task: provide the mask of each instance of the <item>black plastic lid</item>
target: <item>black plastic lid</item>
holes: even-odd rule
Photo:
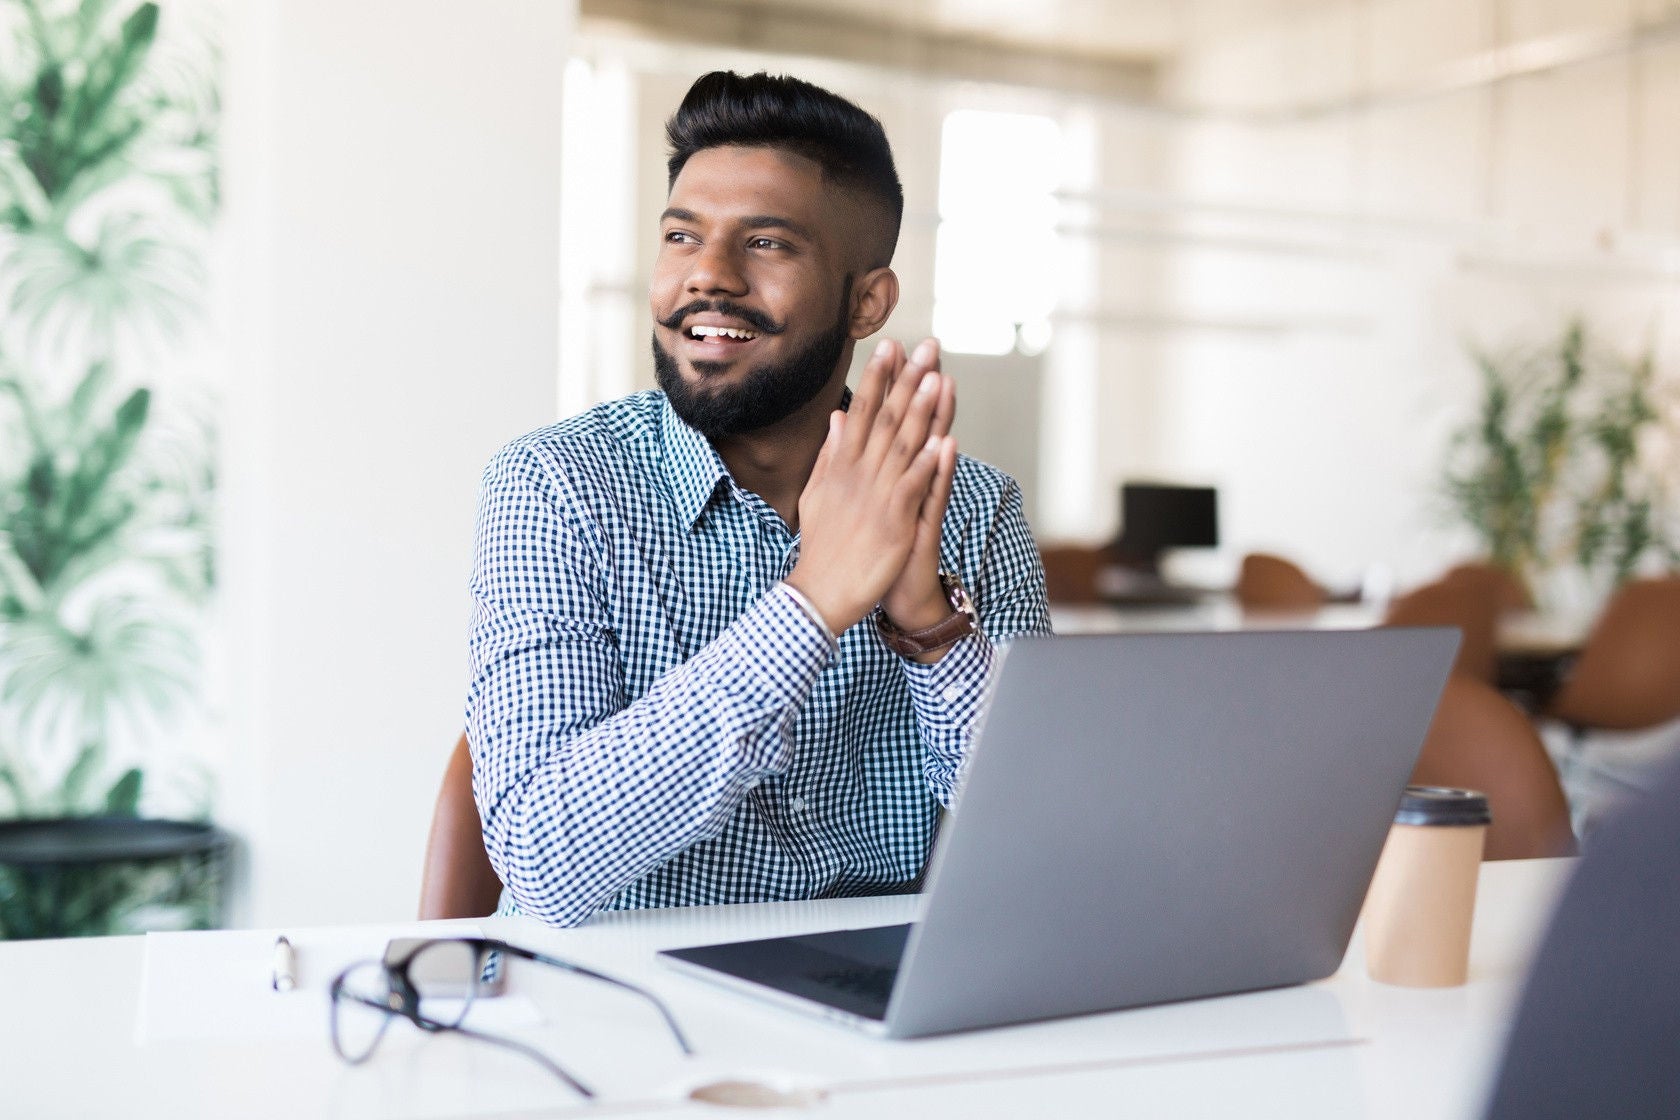
[[[1407,786],[1404,792],[1395,819],[1396,824],[1431,826],[1484,825],[1491,823],[1492,818],[1486,794],[1474,790],[1429,786]]]

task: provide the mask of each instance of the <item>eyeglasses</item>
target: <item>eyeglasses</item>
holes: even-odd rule
[[[427,939],[393,960],[359,962],[343,970],[331,983],[331,1039],[337,1055],[354,1066],[369,1059],[392,1020],[400,1015],[425,1032],[449,1031],[514,1050],[531,1058],[586,1099],[595,1097],[594,1091],[540,1051],[516,1040],[480,1031],[461,1025],[475,1000],[499,992],[503,981],[504,955],[551,966],[631,992],[654,1005],[685,1056],[694,1051],[664,1003],[642,988],[570,962],[489,938]]]

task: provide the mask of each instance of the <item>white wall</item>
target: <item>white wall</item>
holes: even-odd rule
[[[1466,345],[1543,344],[1577,313],[1629,355],[1653,341],[1671,378],[1680,359],[1680,148],[1680,37],[1668,33],[1629,53],[1424,98],[1389,96],[1427,85],[1469,58],[1497,62],[1499,49],[1538,43],[1570,45],[1567,36],[1613,33],[1680,14],[1674,0],[1364,0],[1311,6],[1236,38],[1208,42],[1184,57],[1163,90],[1174,101],[1233,109],[1210,118],[1183,117],[1174,128],[1172,190],[1181,198],[1222,204],[1183,210],[1179,229],[1223,228],[1279,242],[1274,252],[1183,246],[1168,253],[1167,309],[1190,318],[1264,321],[1273,331],[1184,330],[1159,353],[1165,390],[1156,413],[1162,466],[1222,484],[1227,564],[1248,548],[1274,548],[1300,558],[1326,579],[1349,580],[1373,562],[1391,565],[1405,581],[1427,578],[1469,544],[1444,522],[1437,489],[1446,433],[1469,415],[1477,388]],[[1255,113],[1302,106],[1319,110],[1292,118]]]
[[[567,0],[407,0],[400,4],[347,4],[324,0],[245,0],[229,9],[225,322],[229,333],[223,543],[229,724],[220,818],[249,845],[249,884],[235,919],[259,924],[347,922],[413,916],[426,828],[445,759],[461,727],[472,522],[478,473],[500,442],[554,418],[556,406],[560,93],[575,5]]]

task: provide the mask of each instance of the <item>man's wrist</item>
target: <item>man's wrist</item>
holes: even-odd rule
[[[901,630],[909,632],[923,629],[937,624],[951,614],[953,609],[936,571],[929,576],[919,594],[913,598],[890,595],[882,600],[880,608],[889,622]]]
[[[838,640],[830,625],[816,606],[804,593],[784,579],[779,585],[783,590],[820,629],[828,642],[831,650],[837,651],[839,647]]]

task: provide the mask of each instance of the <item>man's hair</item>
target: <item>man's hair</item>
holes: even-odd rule
[[[881,248],[885,258],[872,262],[874,268],[887,265],[896,246],[903,210],[903,194],[885,132],[878,120],[848,100],[798,78],[761,72],[751,75],[718,70],[699,77],[665,127],[670,146],[668,190],[692,155],[706,149],[724,146],[764,147],[787,151],[817,162],[825,179],[864,196],[884,211]]]

